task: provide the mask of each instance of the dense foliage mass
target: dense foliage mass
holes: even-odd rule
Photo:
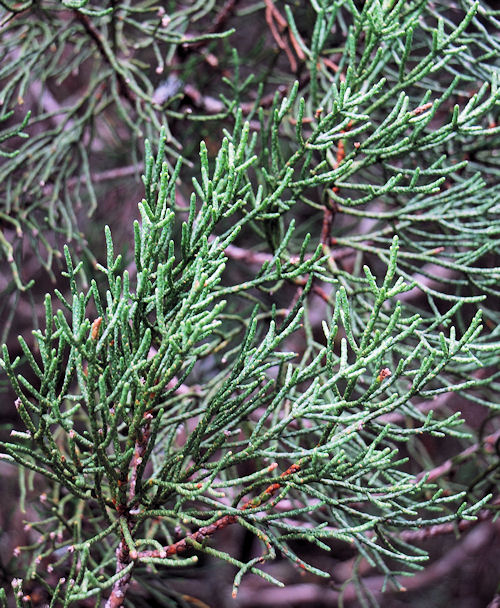
[[[385,588],[403,589],[402,576],[424,568],[429,555],[420,540],[489,522],[498,508],[498,326],[499,236],[498,15],[483,2],[380,1],[236,2],[106,3],[29,1],[22,5],[2,2],[0,119],[7,126],[0,136],[1,243],[7,279],[3,283],[4,341],[0,363],[14,393],[19,422],[1,444],[3,466],[19,466],[23,501],[28,491],[30,537],[5,567],[4,606],[10,593],[18,606],[97,606],[198,605],[176,587],[178,577],[203,570],[203,554],[231,564],[234,606],[244,574],[253,573],[278,586],[285,585],[271,562],[284,558],[316,578],[334,576],[333,597],[372,607]],[[36,288],[23,261],[32,256],[54,278],[54,258],[65,258],[65,281],[45,297],[42,327],[11,342],[16,306]],[[119,200],[110,208],[105,184],[120,179],[133,193],[139,173],[144,186],[138,221]],[[84,239],[82,206],[107,218],[104,256],[95,235]],[[333,566],[340,554],[353,559],[344,580],[336,580]],[[133,252],[112,238],[115,228],[133,236]],[[227,534],[243,529],[249,550],[240,550]],[[371,567],[383,576],[376,588],[365,575]],[[452,480],[450,474],[466,460],[468,472]],[[33,483],[43,492],[37,503]]]

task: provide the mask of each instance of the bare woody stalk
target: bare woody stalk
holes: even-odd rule
[[[149,411],[144,416],[145,423],[139,432],[139,436],[136,442],[131,463],[131,470],[129,484],[129,488],[128,505],[125,505],[118,510],[125,519],[126,524],[131,530],[132,526],[130,506],[134,501],[136,493],[137,471],[147,450],[150,433],[150,425],[153,416]],[[132,570],[129,570],[125,575],[117,580],[113,586],[111,593],[105,605],[105,608],[120,608],[124,602],[130,583],[132,576]],[[116,550],[116,574],[118,574],[129,565],[130,561],[137,559],[137,555],[132,554],[122,532],[122,536],[119,544]]]
[[[234,515],[226,515],[212,524],[202,527],[173,544],[167,546],[160,550],[130,552],[127,543],[123,537],[116,551],[117,564],[116,573],[120,572],[133,560],[140,560],[146,558],[167,558],[181,553],[192,547],[192,542],[201,543],[205,541],[217,532],[238,521],[238,517]],[[300,470],[300,463],[292,465],[280,475],[280,480],[270,485],[258,496],[245,502],[240,508],[241,512],[250,508],[254,508],[271,499],[281,487],[287,478]],[[132,576],[132,569],[114,584],[111,594],[106,603],[106,608],[120,608],[124,601]],[[132,467],[130,494],[131,502],[134,496],[135,478],[136,473],[147,446],[147,436],[145,430],[141,442],[136,445]],[[269,472],[273,471],[278,464],[275,463],[269,467]]]
[[[238,522],[238,515],[225,515],[212,524],[202,527],[178,541],[161,549],[146,551],[130,552],[126,541],[122,538],[116,553],[117,557],[117,573],[126,567],[132,559],[140,561],[145,558],[158,558],[163,559],[180,554],[193,547],[193,543],[203,543],[220,530]],[[458,530],[463,532],[483,521],[491,519],[495,514],[495,510],[500,504],[500,498],[491,502],[490,507],[479,512],[476,519],[462,520],[456,523],[439,524],[419,530],[413,530],[402,531],[398,537],[408,542],[422,541],[435,536],[451,533]],[[279,480],[270,485],[256,497],[248,500],[238,508],[242,511],[252,508],[256,508],[270,500],[283,485],[289,477],[300,471],[301,465],[300,461],[290,466],[286,471],[281,474]],[[135,495],[135,488],[137,468],[147,447],[149,424],[152,416],[148,413],[148,423],[143,432],[141,441],[136,444],[132,465],[129,499],[131,503]],[[427,479],[434,480],[442,476],[458,463],[464,460],[480,448],[480,444],[474,444],[458,455],[425,474]],[[132,569],[127,574],[116,582],[105,608],[119,608],[124,600],[132,575]],[[481,445],[494,445],[500,436],[500,430],[493,434],[486,437]],[[269,472],[273,471],[278,465],[274,462],[269,468]]]

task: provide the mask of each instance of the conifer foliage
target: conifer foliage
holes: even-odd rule
[[[314,0],[310,2],[233,2],[139,3],[28,0],[24,5],[2,1],[1,119],[8,126],[0,135],[3,251],[13,277],[9,290],[30,290],[20,274],[22,235],[45,240],[44,266],[52,272],[51,230],[65,229],[65,288],[45,296],[45,320],[31,338],[20,336],[18,354],[3,346],[0,363],[13,390],[20,423],[1,444],[1,458],[44,487],[30,545],[16,548],[16,575],[0,594],[0,603],[12,596],[18,606],[140,606],[150,598],[165,606],[191,605],[175,591],[176,571],[195,572],[203,555],[232,565],[234,598],[250,572],[283,587],[271,563],[285,559],[319,580],[333,576],[330,558],[344,544],[356,559],[349,579],[338,590],[339,600],[352,584],[362,605],[376,606],[377,594],[364,581],[361,570],[366,563],[384,576],[388,588],[402,588],[401,577],[425,568],[428,555],[419,538],[474,526],[498,510],[498,404],[500,343],[498,325],[499,237],[498,14],[482,2],[428,2],[420,0]],[[142,177],[144,197],[138,205],[139,220],[129,220],[134,253],[116,253],[111,228],[104,228],[106,256],[91,267],[79,230],[76,197],[99,209],[99,145],[115,146],[125,138],[129,163]],[[36,107],[20,116],[18,103],[38,89],[65,82],[79,69],[86,72],[86,93],[53,110]],[[224,532],[238,527],[253,538],[253,555],[244,559],[223,545]],[[446,474],[467,458],[472,477],[452,483]],[[463,419],[454,397],[477,413],[484,425]],[[250,19],[264,26],[255,50],[243,40],[253,34]],[[215,84],[194,73],[200,65],[219,74]],[[446,446],[447,460],[428,446]],[[29,594],[36,586],[43,601]]]

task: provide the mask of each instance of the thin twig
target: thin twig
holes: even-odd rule
[[[273,0],[265,0],[266,9],[265,14],[266,21],[273,37],[280,49],[284,51],[288,59],[292,73],[297,71],[297,61],[294,56],[287,41],[282,35],[288,24],[286,20],[274,5]],[[292,44],[300,59],[304,59],[305,57],[298,43],[293,36],[289,33]]]
[[[331,236],[331,230],[335,215],[338,210],[336,204],[329,201],[324,207],[323,221],[320,241],[326,251],[329,251],[329,247]],[[344,140],[340,139],[338,143],[336,159],[333,169],[338,168],[342,163],[345,157],[345,149]],[[349,131],[352,126],[352,121],[349,121],[345,129],[340,132],[342,133]],[[339,192],[339,186],[332,186],[332,192]]]
[[[129,570],[126,574],[114,583],[111,594],[106,603],[104,608],[120,608],[123,604],[131,579],[132,570]],[[122,539],[116,551],[117,564],[116,569],[116,573],[121,572],[130,562],[130,552],[124,539]]]
[[[150,435],[150,426],[153,416],[149,411],[144,416],[145,423],[143,428],[139,430],[139,435],[136,441],[134,452],[131,462],[131,470],[129,486],[129,501],[133,502],[136,493],[137,473],[138,467],[141,465],[143,457],[147,449]]]
[[[490,520],[494,515],[498,513],[498,508],[500,508],[500,497],[488,504],[490,508],[484,509],[475,515],[476,519],[462,519],[457,522],[448,522],[431,526],[418,530],[406,530],[399,533],[398,537],[407,542],[423,541],[433,537],[460,532],[464,532],[484,521]]]
[[[475,443],[456,455],[430,471],[424,471],[418,474],[416,478],[417,482],[426,477],[428,482],[431,482],[445,475],[451,470],[459,464],[469,459],[470,456],[487,446],[493,447],[500,438],[500,429],[484,438],[482,442]]]
[[[227,21],[233,13],[239,0],[227,0],[226,2],[216,16],[211,25],[207,30],[208,35],[221,32]],[[200,49],[207,45],[212,39],[206,39],[204,40],[199,40],[191,43],[189,40],[183,43],[183,47],[187,50],[191,51]]]
[[[101,182],[110,181],[139,174],[143,169],[141,165],[135,164],[117,168],[115,168],[91,174],[92,183],[96,184]],[[88,182],[85,174],[69,178],[65,183],[65,186],[69,188],[73,188],[82,183]],[[54,186],[49,183],[44,186],[43,191],[44,195],[49,195],[52,193]]]
[[[178,541],[165,547],[161,550],[154,550],[138,552],[137,556],[139,559],[155,557],[156,558],[164,558],[181,553],[191,546],[191,542],[201,543],[217,531],[225,528],[229,525],[236,523],[238,519],[236,515],[227,515],[220,518],[212,524],[202,527]],[[255,508],[268,501],[280,489],[287,478],[299,471],[301,467],[301,462],[293,464],[284,472],[280,476],[280,480],[270,485],[260,494],[256,497],[245,502],[240,508],[241,511],[251,508]],[[274,469],[276,465],[271,465],[270,470]]]
[[[113,68],[112,62],[109,57],[101,35],[87,15],[75,9],[73,12],[77,19],[81,23],[88,34],[94,41],[102,58],[109,66]],[[136,97],[128,85],[124,75],[120,72],[114,69],[120,88],[121,94],[133,105],[135,105]]]

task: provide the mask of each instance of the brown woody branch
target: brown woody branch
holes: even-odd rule
[[[154,550],[138,552],[131,556],[126,543],[123,537],[117,550],[117,573],[129,564],[131,559],[165,558],[180,554],[196,543],[202,543],[218,531],[237,522],[239,518],[235,515],[225,515],[209,525],[204,526],[189,534],[184,538],[159,550]],[[421,530],[409,530],[401,532],[399,536],[406,541],[419,541],[458,530],[465,531],[481,522],[491,518],[496,509],[483,509],[477,516],[477,520],[465,520],[432,526]],[[500,437],[500,430],[486,437],[481,444],[477,443],[428,473],[430,482],[447,473],[454,466],[481,448],[486,445],[494,445]],[[258,507],[272,498],[283,485],[284,480],[301,469],[301,461],[293,464],[284,472],[280,476],[279,480],[270,485],[258,496],[247,501],[240,507],[240,511]],[[132,470],[130,486],[130,499],[134,497],[137,469],[147,446],[149,419],[147,425],[136,445],[136,449],[132,462]],[[131,572],[129,572],[115,583],[111,595],[106,604],[106,608],[120,608],[122,604],[130,582]],[[433,577],[435,570],[441,571],[438,564],[431,567],[427,576]],[[500,506],[498,497],[490,506]],[[468,543],[472,538],[466,537],[464,544]],[[372,577],[374,584],[380,577]],[[425,473],[421,473],[416,479],[421,479]],[[271,471],[277,465],[273,464],[270,468]],[[450,561],[454,563],[453,555]],[[369,578],[367,582],[373,583]]]
[[[220,518],[212,524],[200,528],[179,541],[165,547],[161,550],[154,550],[138,552],[137,556],[139,559],[144,558],[164,558],[181,553],[190,547],[191,541],[201,543],[217,531],[237,522],[237,515],[227,515]],[[255,508],[268,501],[282,487],[285,480],[292,475],[300,470],[302,464],[298,463],[294,463],[284,472],[280,476],[279,481],[269,485],[260,495],[247,501],[240,508],[240,512],[250,508]],[[268,468],[274,469],[276,465],[272,465]]]
[[[137,478],[137,472],[147,448],[150,436],[150,425],[153,417],[150,412],[146,412],[144,416],[145,423],[142,429],[140,429],[135,445],[134,453],[131,462],[131,472],[129,486],[129,500],[131,504],[135,497]],[[132,570],[129,570],[126,574],[114,583],[110,596],[105,604],[105,608],[120,608],[124,600],[131,580]],[[120,572],[130,564],[132,557],[128,546],[122,533],[122,537],[116,552],[116,574]],[[129,529],[132,522],[128,521]],[[128,513],[125,514],[128,520]]]
[[[337,210],[335,203],[328,202],[324,207],[323,221],[320,241],[322,244],[324,249],[329,250],[329,247],[331,235],[331,230],[335,214]],[[343,139],[340,139],[338,143],[336,161],[333,169],[338,168],[345,158],[345,147]],[[349,131],[352,126],[352,121],[349,121],[345,129],[340,132],[344,133]],[[337,193],[339,189],[338,186],[333,186],[332,190]]]

